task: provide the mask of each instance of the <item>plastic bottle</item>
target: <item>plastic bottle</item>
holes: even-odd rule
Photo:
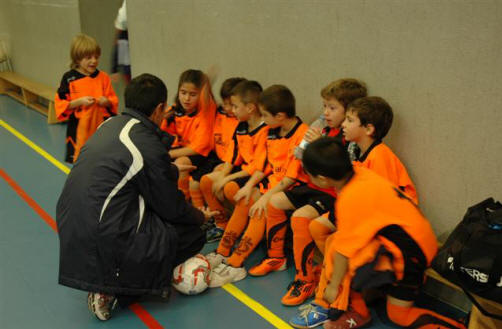
[[[324,115],[323,114],[309,126],[309,128],[313,128],[318,130],[321,131],[327,126]],[[295,149],[294,154],[297,159],[302,159],[303,153],[309,143],[309,142],[304,139],[300,142],[300,143]]]

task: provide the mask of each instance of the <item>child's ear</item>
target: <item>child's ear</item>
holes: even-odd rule
[[[365,124],[366,135],[368,135],[368,136],[372,137],[375,131],[375,128],[373,124],[367,124],[366,126]]]
[[[258,111],[258,109],[256,105],[250,102],[250,103],[245,104],[247,112],[249,113],[247,114],[251,114],[255,111]]]

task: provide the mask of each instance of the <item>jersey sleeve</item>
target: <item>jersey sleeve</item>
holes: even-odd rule
[[[111,79],[110,78],[107,74],[103,73],[104,74],[103,79],[103,96],[107,98],[111,104],[112,105],[108,108],[107,109],[107,114],[108,116],[112,115],[116,115],[118,112],[118,105],[119,101],[111,83]]]
[[[66,75],[64,75],[61,80],[61,82],[55,96],[55,104],[54,102],[55,107],[56,117],[58,121],[63,121],[67,120],[73,111],[73,110],[68,108],[71,101],[69,83],[67,82]]]

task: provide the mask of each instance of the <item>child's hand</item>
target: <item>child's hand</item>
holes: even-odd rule
[[[198,208],[203,214],[206,220],[206,221],[212,217],[213,217],[219,214],[221,212],[217,211],[212,211],[207,207],[200,207],[202,208]]]
[[[260,217],[267,216],[267,206],[270,199],[270,197],[266,195],[262,195],[253,205],[250,209],[249,212],[249,216],[252,217]]]
[[[319,138],[322,136],[321,130],[318,128],[309,128],[304,137],[305,140],[310,143]]]
[[[197,167],[193,165],[182,164],[180,163],[172,162],[172,164],[173,164],[177,167],[179,172],[187,172],[195,170]]]
[[[239,190],[235,195],[234,197],[234,201],[237,203],[238,202],[242,199],[244,198],[245,200],[245,205],[247,205],[251,196],[252,192],[252,187],[249,187],[246,185],[240,189]]]
[[[107,107],[111,105],[110,101],[105,96],[101,96],[97,101],[98,105],[103,107]]]
[[[174,108],[171,107],[170,109],[164,111],[163,114],[163,118],[167,120],[173,116],[175,112]]]
[[[79,99],[80,106],[84,106],[85,107],[90,106],[94,104],[96,100],[94,97],[89,96],[85,96],[80,98]]]
[[[215,179],[215,180],[212,186],[212,192],[215,196],[216,195],[218,194],[220,190],[222,190],[227,182],[224,178],[218,178],[220,179]]]

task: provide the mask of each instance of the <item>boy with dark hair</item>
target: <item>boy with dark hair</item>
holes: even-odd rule
[[[267,227],[270,233],[267,237],[268,242],[267,258],[249,270],[249,274],[255,276],[263,276],[273,271],[280,271],[286,269],[286,260],[284,248],[284,239],[288,222],[286,210],[295,210],[291,216],[291,225],[293,233],[293,252],[296,270],[295,278],[288,288],[287,292],[281,301],[284,305],[291,306],[302,304],[305,300],[313,295],[316,284],[314,272],[313,259],[315,244],[309,230],[309,225],[312,220],[331,210],[334,203],[335,193],[331,190],[324,190],[309,182],[284,192],[280,192],[273,195],[268,206]],[[366,96],[366,86],[358,80],[345,78],[333,81],[321,90],[321,94],[324,109],[323,113],[327,126],[322,131],[312,127],[308,130],[304,138],[305,142],[311,142],[323,135],[332,136],[344,143],[341,125],[345,117],[345,109],[349,103],[358,98]]]
[[[415,187],[410,178],[403,164],[387,145],[384,144],[382,140],[387,134],[392,124],[393,118],[393,114],[392,109],[388,103],[380,97],[372,96],[374,97],[365,97],[358,99],[349,105],[345,120],[342,124],[345,140],[357,143],[360,153],[356,160],[356,165],[361,165],[372,170],[383,177],[387,179],[397,186],[418,204],[418,199]]]
[[[266,225],[267,206],[272,195],[289,188],[299,180],[306,181],[305,177],[301,176],[301,164],[294,156],[294,148],[298,146],[308,127],[296,115],[294,96],[287,87],[280,85],[273,85],[262,92],[259,102],[261,112],[265,122],[269,127],[266,148],[267,165],[265,169],[256,168],[256,170],[243,187],[232,195],[229,188],[225,186],[226,195],[238,202],[229,224],[235,219],[235,223],[242,223],[240,229],[241,233],[249,216],[249,222],[245,232],[239,244],[227,260],[232,248],[239,236],[238,234],[234,234],[227,228],[220,244],[226,250],[219,250],[211,255],[212,265],[217,265],[212,274],[210,287],[216,287],[243,279],[247,274],[242,264],[260,242],[265,231]],[[260,189],[255,187],[259,182],[263,183]],[[267,175],[267,181],[262,181]]]
[[[57,204],[56,215],[60,245],[59,283],[77,289],[88,291],[88,305],[91,312],[100,320],[108,320],[116,302],[124,306],[135,301],[142,295],[166,295],[169,291],[174,267],[200,251],[206,241],[200,226],[211,214],[201,212],[185,201],[183,194],[177,188],[178,170],[172,163],[168,151],[173,138],[159,129],[166,106],[167,90],[164,83],[157,77],[145,73],[132,80],[125,90],[126,108],[122,114],[106,121],[87,142],[82,149],[77,165],[72,168]]]
[[[303,156],[303,165],[313,183],[325,188],[333,188],[338,192],[335,206],[338,230],[328,239],[321,278],[314,303],[302,308],[297,316],[290,319],[290,324],[297,328],[312,328],[324,323],[324,328],[331,329],[360,328],[369,324],[371,320],[371,316],[360,293],[354,292],[369,288],[382,287],[387,295],[387,312],[390,320],[398,325],[416,328],[427,328],[432,327],[442,329],[465,328],[462,324],[440,315],[430,310],[414,307],[413,303],[424,280],[424,273],[437,251],[437,242],[431,227],[414,202],[396,186],[372,171],[358,166],[353,168],[348,154],[339,142],[327,137],[315,141],[308,146]]]

